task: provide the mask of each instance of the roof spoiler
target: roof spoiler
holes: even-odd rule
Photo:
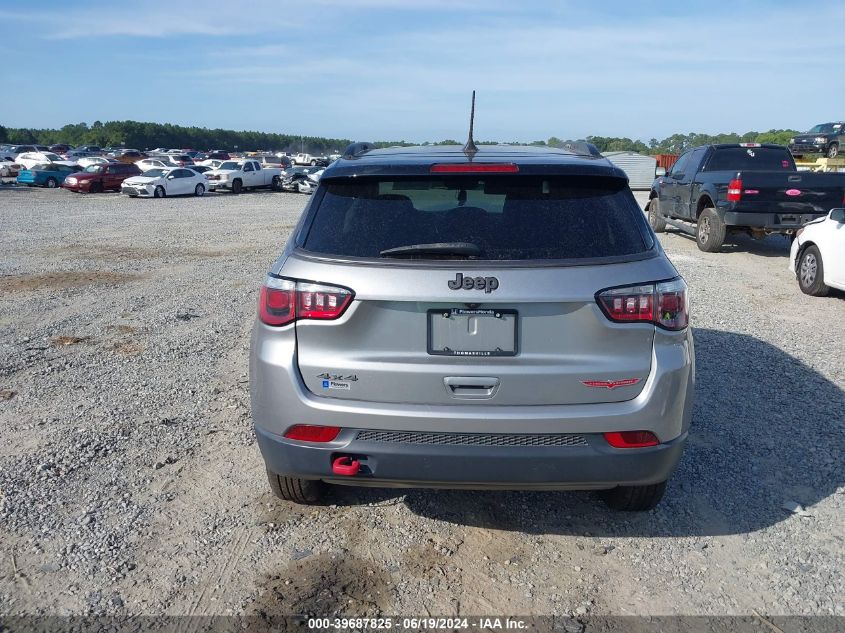
[[[344,151],[341,158],[348,159],[357,158],[376,148],[374,144],[370,142],[356,142],[349,145]]]
[[[574,141],[566,142],[563,147],[579,155],[588,156],[601,157],[601,153],[594,144],[579,140],[580,141]]]

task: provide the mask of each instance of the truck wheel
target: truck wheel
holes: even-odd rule
[[[660,213],[659,206],[659,199],[656,197],[649,202],[648,215],[648,221],[655,233],[661,233],[666,231],[666,221],[664,216]]]
[[[232,186],[232,192],[235,194],[239,194],[242,192],[243,188],[242,181],[239,179],[237,179],[233,181]]]
[[[271,188],[275,191],[280,191],[281,189],[281,178],[278,176],[274,176],[272,179]]]
[[[288,477],[274,473],[267,468],[267,474],[269,483],[274,495],[280,499],[287,501],[291,501],[302,504],[309,504],[314,503],[320,500],[325,490],[325,485],[322,481],[316,480],[310,480]]]
[[[839,147],[837,142],[833,142],[828,146],[826,154],[828,158],[834,158],[838,156],[838,151]]]
[[[706,208],[701,213],[698,219],[697,238],[697,244],[700,250],[707,252],[718,252],[725,241],[726,233],[726,229],[725,225],[714,208]]]
[[[827,296],[829,292],[829,288],[824,282],[824,271],[822,259],[819,249],[815,245],[811,245],[804,250],[799,257],[798,266],[798,282],[800,288],[805,294],[818,297],[823,296]]]
[[[639,486],[619,486],[610,490],[602,491],[600,495],[607,506],[614,510],[625,511],[647,511],[656,507],[664,495],[667,481],[651,485]]]

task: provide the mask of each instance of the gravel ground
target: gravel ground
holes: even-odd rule
[[[135,201],[112,194],[81,196],[62,191],[2,189],[0,201],[0,614],[262,614],[267,613],[522,614],[845,614],[845,493],[842,458],[845,453],[845,300],[841,293],[825,299],[805,297],[787,270],[788,242],[741,240],[718,254],[700,253],[691,239],[674,233],[660,236],[668,253],[691,286],[700,388],[688,450],[660,508],[647,514],[616,514],[588,493],[337,490],[327,507],[299,507],[271,497],[250,425],[247,374],[248,337],[259,283],[307,201],[297,194],[265,193]]]

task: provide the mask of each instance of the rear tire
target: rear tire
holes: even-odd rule
[[[302,504],[310,504],[318,502],[322,497],[325,491],[325,483],[319,480],[310,480],[288,477],[274,473],[267,468],[267,475],[270,487],[276,497],[286,501],[291,501]]]
[[[659,204],[659,199],[656,197],[649,202],[648,215],[648,221],[655,233],[661,233],[666,231],[666,218],[660,213]]]
[[[706,252],[718,252],[724,243],[726,235],[726,227],[714,208],[706,208],[701,213],[698,219],[696,235],[696,240],[699,250]]]
[[[57,180],[55,178],[49,177],[44,185],[48,188],[56,188],[58,184]]]
[[[621,511],[646,511],[654,509],[663,498],[667,482],[664,481],[656,484],[641,486],[619,486],[610,490],[602,491],[600,495],[607,506],[614,510]]]
[[[826,154],[827,158],[834,158],[838,156],[838,152],[839,146],[837,142],[833,142],[828,146]]]
[[[239,194],[242,192],[243,188],[242,181],[238,179],[237,179],[233,181],[232,186],[232,190],[233,194]]]
[[[824,271],[822,259],[820,252],[817,246],[811,245],[802,252],[798,260],[797,269],[797,276],[800,289],[806,294],[812,296],[820,297],[828,295],[830,289],[824,282]]]

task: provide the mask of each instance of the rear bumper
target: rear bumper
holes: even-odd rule
[[[823,213],[766,213],[725,211],[723,215],[723,222],[728,226],[758,228],[774,232],[790,233],[800,228],[806,223],[823,216]]]
[[[262,454],[270,469],[279,474],[359,485],[602,489],[621,484],[655,483],[668,477],[680,457],[691,418],[695,381],[693,340],[690,331],[656,333],[650,373],[640,394],[627,401],[595,404],[510,406],[483,404],[428,405],[362,401],[320,396],[307,391],[299,371],[294,327],[272,328],[258,322],[253,330],[250,370],[252,416]],[[451,434],[578,434],[585,439],[580,445],[552,446],[467,446],[446,442],[435,445],[406,442],[364,442],[356,437],[360,429],[385,431]],[[286,440],[282,435],[294,424],[337,426],[344,431],[330,444],[315,444]],[[605,442],[602,432],[648,430],[657,436],[661,445],[642,449],[614,449]],[[338,477],[331,472],[332,457],[338,455],[365,456],[370,473],[353,477]]]
[[[647,485],[664,481],[670,477],[681,457],[687,434],[655,447],[635,449],[616,449],[609,446],[600,434],[583,434],[584,443],[576,446],[474,446],[401,443],[358,440],[358,429],[345,429],[335,441],[324,444],[292,441],[255,427],[258,443],[267,467],[274,473],[308,479],[320,479],[331,483],[361,486],[532,489],[606,489],[621,485]],[[350,476],[336,475],[332,470],[333,459],[343,456],[358,460],[361,466],[360,473]]]

